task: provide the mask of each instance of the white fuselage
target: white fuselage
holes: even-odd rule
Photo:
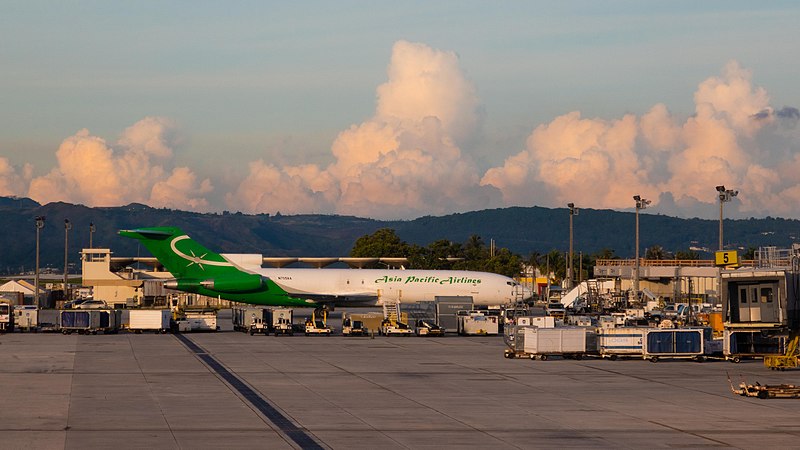
[[[492,306],[507,305],[523,297],[530,297],[530,292],[523,292],[522,287],[510,278],[497,274],[482,272],[435,270],[336,269],[287,268],[275,269],[258,268],[249,270],[269,278],[291,294],[301,296],[305,294],[333,296],[341,298],[341,303],[371,303],[379,305],[390,302],[413,303],[423,301],[433,301],[436,297],[449,296],[459,296],[472,297],[474,304]]]

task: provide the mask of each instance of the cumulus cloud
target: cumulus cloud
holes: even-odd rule
[[[478,100],[473,86],[465,77],[454,53],[436,50],[422,44],[399,41],[394,45],[388,71],[388,80],[377,88],[377,103],[375,115],[361,124],[354,125],[340,133],[330,149],[335,161],[325,168],[315,166],[277,167],[262,161],[251,163],[249,174],[227,200],[231,208],[251,212],[327,212],[389,218],[404,218],[433,213],[445,213],[486,207],[499,197],[496,189],[481,187],[479,171],[474,162],[461,152],[458,143],[470,137],[480,121]]]
[[[632,195],[638,194],[655,201],[653,207],[662,206],[661,213],[684,215],[716,201],[714,186],[722,184],[739,189],[741,193],[735,204],[742,214],[759,215],[770,213],[797,217],[796,206],[800,185],[800,142],[794,126],[800,117],[795,108],[785,107],[776,111],[769,105],[769,97],[764,89],[753,85],[751,73],[733,60],[724,67],[720,76],[711,77],[700,83],[694,95],[695,115],[683,120],[673,116],[663,104],[656,105],[639,118],[629,114],[618,120],[586,119],[577,112],[568,113],[534,129],[528,139],[524,150],[506,159],[503,166],[488,169],[480,183],[499,188],[506,204],[529,205],[531,195],[541,194],[544,206],[560,206],[569,201],[597,208],[632,208]]]
[[[31,178],[32,166],[29,164],[24,165],[18,173],[18,169],[13,166],[7,158],[0,157],[0,196],[21,196],[25,195],[27,182]]]
[[[55,201],[64,201],[94,206],[114,206],[135,202],[145,203],[155,207],[169,207],[202,211],[210,207],[203,196],[212,190],[210,179],[199,181],[192,171],[185,167],[171,168],[173,154],[170,140],[172,125],[167,119],[148,117],[126,129],[115,146],[110,146],[104,139],[92,135],[85,129],[64,140],[56,153],[57,166],[45,175],[31,180],[27,195],[40,203]]]

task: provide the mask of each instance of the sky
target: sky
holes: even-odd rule
[[[0,7],[0,196],[26,196],[42,203],[63,201],[91,206],[116,206],[136,202],[153,206],[205,212],[344,214],[382,219],[401,219],[510,206],[533,206],[633,210],[635,194],[652,201],[646,212],[683,217],[718,218],[717,185],[740,192],[725,208],[726,217],[800,217],[800,56],[800,6],[797,2],[685,1],[661,2],[619,1],[262,2],[154,1],[128,2],[79,1],[51,2],[8,0]]]

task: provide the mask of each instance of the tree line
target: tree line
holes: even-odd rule
[[[531,252],[525,257],[514,253],[503,247],[493,248],[477,235],[471,235],[463,244],[444,239],[437,240],[426,246],[407,243],[401,239],[392,228],[383,228],[357,239],[350,252],[351,257],[402,257],[408,259],[407,269],[467,270],[491,272],[513,277],[519,277],[525,267],[536,269],[543,274],[552,273],[556,282],[566,278],[569,257],[568,253],[554,249],[547,253]],[[598,252],[583,254],[579,252],[573,253],[573,267],[576,280],[591,278],[597,260],[610,259],[620,259],[612,249],[604,249]],[[688,250],[669,252],[657,244],[647,248],[644,255],[645,259],[663,259],[696,260],[701,259],[698,251]]]

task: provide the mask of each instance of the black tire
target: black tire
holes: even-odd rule
[[[618,355],[614,354],[613,354],[608,358],[612,361],[616,361],[618,359]]]
[[[659,360],[660,359],[656,356],[651,356],[649,359],[649,361],[653,363],[657,363]]]
[[[548,355],[540,355],[539,359],[542,361],[547,361],[548,357]]]
[[[735,356],[732,358],[732,362],[737,364],[741,362],[741,358],[739,356]]]
[[[758,392],[757,397],[760,399],[767,399],[769,396],[768,392],[764,390]]]

